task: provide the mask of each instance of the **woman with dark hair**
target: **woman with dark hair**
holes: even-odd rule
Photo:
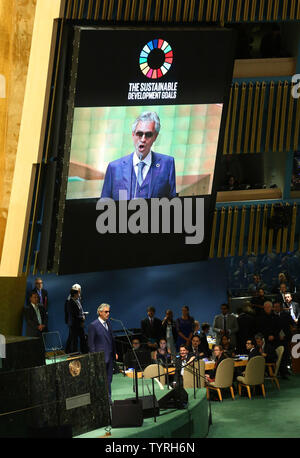
[[[221,339],[221,344],[223,348],[225,356],[228,357],[233,358],[235,355],[235,349],[231,344],[230,339],[227,334],[224,334]]]
[[[185,345],[190,346],[194,331],[194,318],[190,316],[189,311],[189,307],[187,306],[183,306],[182,309],[182,316],[176,320],[176,329],[178,336],[176,346],[178,351],[180,347],[181,344]]]
[[[219,364],[225,359],[226,359],[226,354],[225,356],[224,351],[222,345],[214,345],[213,350],[213,355],[215,363],[214,369],[212,371],[211,370],[209,375],[206,374],[205,376],[208,382],[212,382],[215,380],[216,374],[217,369]]]
[[[163,334],[167,342],[167,348],[170,353],[174,356],[176,355],[176,345],[177,337],[176,324],[173,318],[173,313],[171,309],[168,309],[162,322],[162,326]]]
[[[161,338],[159,341],[159,346],[155,352],[153,354],[153,359],[155,362],[159,362],[164,365],[168,364],[166,363],[170,364],[171,360],[171,353],[168,351],[167,346],[167,342],[165,338]]]

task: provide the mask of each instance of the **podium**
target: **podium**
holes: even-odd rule
[[[5,336],[6,352],[6,357],[1,360],[2,364],[0,367],[0,371],[15,371],[13,370],[28,368],[45,364],[45,356],[44,347],[43,343],[42,338],[33,337],[15,336]]]
[[[56,431],[64,429],[71,430],[71,435],[78,435],[110,424],[110,416],[106,370],[103,352],[84,354],[83,355],[57,363],[12,371],[0,371],[0,437],[43,437],[43,431]]]

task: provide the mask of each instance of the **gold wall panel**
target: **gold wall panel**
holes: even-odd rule
[[[12,183],[18,142],[25,88],[28,65],[35,10],[36,0],[1,0],[0,5],[0,74],[4,75],[6,84],[5,93],[5,98],[0,98],[0,261],[1,257],[5,230]]]
[[[1,292],[0,311],[0,334],[17,336],[22,335],[22,315],[26,294],[26,276],[22,276],[20,277],[0,277],[0,288]]]
[[[215,209],[211,242],[210,247],[209,257],[214,258],[250,255],[269,254],[275,251],[277,253],[284,253],[295,250],[295,242],[297,218],[297,205],[295,202],[291,208],[291,220],[287,227],[283,227],[277,230],[268,227],[268,220],[274,213],[274,204],[256,204],[249,207],[244,206],[226,207]],[[284,207],[289,208],[290,204],[283,204]],[[300,250],[300,240],[299,242],[299,252]]]

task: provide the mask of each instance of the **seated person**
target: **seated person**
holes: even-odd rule
[[[255,293],[260,289],[264,289],[264,291],[267,287],[268,286],[264,283],[259,274],[253,274],[253,280],[250,284],[248,288],[249,294],[251,295],[255,295]]]
[[[233,358],[235,355],[235,347],[232,346],[230,340],[230,339],[227,334],[224,334],[221,339],[221,345],[222,345],[225,356],[228,357]]]
[[[260,356],[260,353],[257,347],[255,339],[251,338],[248,338],[246,342],[246,348],[248,357],[248,361],[252,358],[256,356]]]
[[[248,356],[248,361],[252,358],[256,356],[260,356],[260,354],[256,345],[256,343],[255,339],[251,338],[248,338],[246,342],[246,348]],[[235,376],[240,376],[238,375],[245,376],[245,370],[241,370],[241,368],[239,367],[235,367]]]
[[[208,382],[212,382],[215,381],[216,373],[218,366],[225,358],[226,360],[226,355],[224,354],[223,347],[220,345],[214,345],[213,350],[213,355],[215,363],[214,369],[211,371],[209,371],[209,374],[206,374],[205,377]]]
[[[134,368],[137,370],[143,369],[151,364],[151,355],[147,347],[145,347],[142,345],[139,337],[134,337],[132,340],[132,349],[129,349],[124,356],[124,364],[126,368]]]
[[[199,334],[201,345],[202,350],[204,353],[204,357],[209,358],[212,356],[212,352],[210,348],[207,340],[207,335],[209,331],[210,327],[209,323],[205,323],[207,322],[203,323],[202,324],[201,328],[202,330],[200,334]]]
[[[237,179],[233,175],[229,175],[226,180],[226,182],[222,190],[227,191],[237,190],[241,188],[239,188],[239,183]]]
[[[175,386],[183,386],[183,377],[185,366],[193,361],[196,358],[192,355],[190,355],[189,349],[187,345],[181,344],[179,350],[179,355],[177,355],[175,362],[175,375],[174,380]]]
[[[189,348],[190,354],[196,357],[197,358],[201,358],[205,357],[205,354],[201,345],[201,341],[199,336],[198,335],[194,335],[192,339],[191,345]]]
[[[152,358],[154,362],[156,362],[160,363],[165,366],[166,365],[170,365],[171,363],[171,353],[167,348],[167,342],[165,338],[161,338],[159,341],[159,347],[153,353]]]
[[[277,354],[273,345],[267,342],[266,344],[264,337],[261,333],[259,333],[255,335],[255,339],[259,355],[264,356],[266,361],[266,363],[275,363],[277,359]]]

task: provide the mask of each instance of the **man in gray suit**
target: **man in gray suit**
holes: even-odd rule
[[[231,342],[232,346],[236,347],[236,334],[238,330],[238,322],[236,316],[229,312],[229,308],[228,304],[221,304],[221,314],[215,316],[213,324],[213,330],[216,334],[216,343],[220,345],[222,337],[225,334],[230,337]]]

